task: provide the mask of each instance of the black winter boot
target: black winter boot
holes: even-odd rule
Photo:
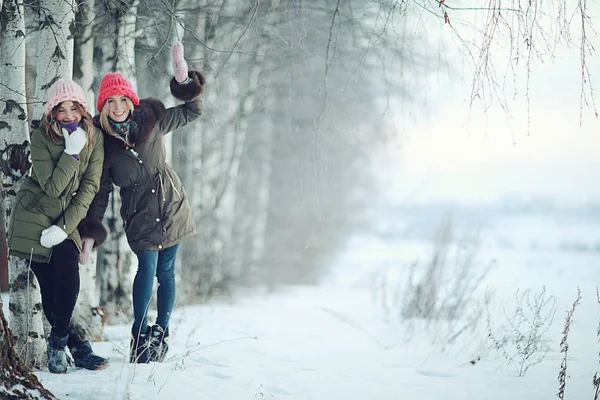
[[[57,336],[54,330],[51,330],[47,345],[48,370],[52,373],[63,374],[67,372],[67,360],[65,348],[66,348],[69,335],[67,334],[62,337]]]
[[[132,329],[132,337],[130,343],[130,363],[148,363],[150,354],[150,345],[149,341],[150,337],[150,328],[147,326],[141,329],[134,325]]]
[[[169,328],[162,328],[160,325],[156,324],[150,328],[150,352],[149,361],[159,362],[163,362],[164,358],[165,358],[169,348],[168,344],[169,334]]]
[[[108,360],[93,353],[91,343],[87,340],[82,339],[76,329],[72,325],[69,329],[69,335],[68,346],[76,367],[91,370],[100,370],[106,368],[109,364]]]

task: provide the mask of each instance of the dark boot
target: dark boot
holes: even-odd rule
[[[69,335],[68,346],[76,367],[91,370],[100,370],[106,368],[109,364],[108,360],[104,358],[94,354],[90,342],[81,338],[75,328],[72,325],[69,329]]]
[[[61,337],[56,335],[55,331],[52,329],[48,341],[47,348],[48,368],[51,373],[63,374],[67,372],[67,363],[66,348],[69,336],[68,333]]]
[[[169,334],[169,328],[163,328],[157,324],[152,326],[150,330],[150,354],[149,361],[159,362],[163,362],[169,348],[168,344]]]
[[[130,363],[148,363],[149,361],[150,349],[149,345],[150,333],[150,329],[147,325],[146,327],[141,329],[134,325],[132,329],[132,337],[130,343]]]

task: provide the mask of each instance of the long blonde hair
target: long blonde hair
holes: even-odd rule
[[[126,143],[129,147],[133,147],[132,143],[131,143],[127,134],[126,137],[123,137],[114,130],[110,124],[109,119],[109,108],[108,101],[105,102],[101,110],[100,117],[100,124],[102,129],[110,135]],[[132,114],[134,110],[134,105],[129,97],[124,96],[129,109]]]
[[[50,115],[44,115],[42,122],[42,129],[51,140],[57,142],[64,136],[60,126],[55,116],[58,114],[58,110],[62,103],[62,101],[52,109]],[[78,111],[81,115],[81,119],[80,123],[83,129],[86,133],[86,137],[87,141],[86,146],[91,147],[94,141],[94,136],[95,130],[91,115],[86,111],[80,103],[73,101],[74,104]]]

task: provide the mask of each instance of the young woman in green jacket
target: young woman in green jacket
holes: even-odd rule
[[[28,260],[40,286],[44,313],[52,328],[48,340],[47,350],[49,371],[53,373],[65,373],[67,369],[66,347],[68,346],[77,367],[93,370],[104,368],[109,364],[107,360],[94,354],[89,341],[82,339],[70,323],[80,288],[79,259],[82,248],[82,236],[99,246],[106,236],[106,232],[100,223],[84,219],[90,204],[99,188],[104,156],[103,135],[94,126],[82,88],[70,79],[59,79],[48,90],[41,127],[30,133],[30,146],[32,165],[30,174],[25,180],[16,196],[9,226],[8,237],[9,254]]]

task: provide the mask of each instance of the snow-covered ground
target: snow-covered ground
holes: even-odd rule
[[[482,243],[476,265],[493,265],[483,285],[490,297],[488,308],[469,331],[461,331],[461,324],[410,322],[400,318],[401,301],[391,296],[384,301],[384,292],[391,293],[405,277],[409,265],[416,259],[427,261],[431,256],[431,243],[392,235],[361,235],[351,239],[326,282],[316,287],[286,287],[275,293],[243,294],[230,301],[220,300],[207,305],[177,308],[172,324],[173,333],[168,360],[164,364],[134,365],[124,362],[128,350],[129,326],[110,326],[106,330],[109,341],[94,344],[97,353],[111,358],[111,366],[106,370],[95,372],[72,369],[65,376],[36,372],[41,382],[61,399],[329,399],[416,399],[420,400],[475,399],[555,399],[559,387],[558,376],[562,359],[560,344],[565,314],[575,299],[579,285],[583,298],[575,313],[569,336],[566,399],[593,399],[592,377],[600,368],[596,332],[600,318],[600,306],[595,295],[600,259],[600,221],[547,218],[514,215],[487,220],[481,235]],[[554,316],[541,324],[545,327],[536,343],[539,351],[528,360],[535,360],[543,354],[543,360],[519,377],[517,371],[519,365],[517,332],[529,333],[526,319],[515,325],[515,290],[532,289],[532,294],[541,292],[543,285],[554,300],[544,305],[540,314]],[[499,351],[489,338],[490,330],[503,343]],[[524,315],[529,315],[528,305],[522,302]],[[467,308],[478,303],[475,298]]]

